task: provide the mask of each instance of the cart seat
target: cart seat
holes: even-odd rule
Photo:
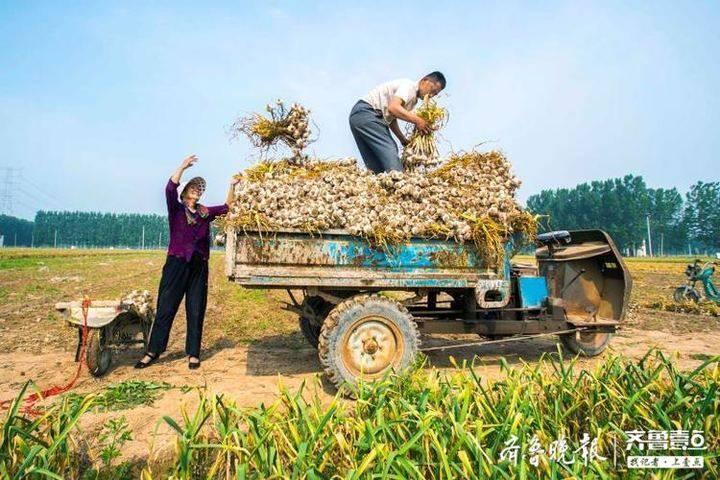
[[[569,243],[571,239],[570,231],[562,230],[564,231],[555,231],[543,233],[536,236],[537,242],[543,245]]]

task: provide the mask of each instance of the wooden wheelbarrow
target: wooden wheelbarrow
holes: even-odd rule
[[[112,363],[112,347],[144,343],[146,347],[154,317],[154,312],[150,295],[146,292],[133,292],[119,300],[102,300],[92,301],[88,309],[87,318],[87,324],[88,334],[85,346],[85,360],[91,374],[96,377],[101,376],[108,371]],[[78,343],[75,356],[75,362],[80,361],[84,323],[82,301],[58,302],[54,308],[64,315],[69,325],[78,329]]]

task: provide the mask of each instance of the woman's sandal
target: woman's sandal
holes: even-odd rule
[[[188,361],[188,368],[191,369],[198,369],[200,366],[200,361],[199,358],[197,362],[193,362],[189,360]]]
[[[141,369],[145,368],[154,362],[158,357],[158,355],[150,352],[145,352],[145,354],[143,355],[150,357],[150,360],[146,362],[143,362],[142,359],[137,362],[134,367],[136,369]]]

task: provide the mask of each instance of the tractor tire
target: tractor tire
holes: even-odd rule
[[[319,359],[330,381],[339,389],[344,385],[356,386],[360,379],[371,382],[382,377],[389,371],[401,372],[414,362],[418,352],[420,341],[418,328],[410,313],[403,305],[391,299],[377,295],[358,295],[347,299],[336,306],[329,314],[322,326],[319,341]]]
[[[300,330],[310,345],[317,349],[321,330],[322,322],[319,323],[314,319],[300,314],[299,319]],[[301,308],[309,308],[318,316],[324,320],[333,308],[333,304],[318,296],[304,297]]]
[[[673,296],[674,301],[677,303],[682,303],[686,301],[690,301],[696,303],[700,303],[700,296],[697,291],[693,288],[683,286],[675,289]]]
[[[609,333],[590,333],[574,332],[576,333],[565,334],[560,336],[563,346],[575,355],[579,355],[585,357],[593,357],[602,353],[607,347],[612,335]]]
[[[105,344],[105,329],[92,328],[88,330],[88,335],[85,347],[85,353],[86,363],[91,374],[96,377],[100,377],[106,373],[110,366],[112,361],[112,352]]]

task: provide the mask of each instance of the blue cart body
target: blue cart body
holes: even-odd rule
[[[365,240],[340,231],[332,231],[312,236],[304,232],[280,231],[269,236],[260,234],[242,235],[230,233],[227,246],[226,271],[228,277],[245,286],[271,288],[303,288],[307,287],[415,290],[424,289],[473,288],[479,279],[508,279],[510,270],[509,253],[502,260],[499,267],[491,267],[472,244],[430,239],[413,239],[407,243],[386,248],[371,245]],[[508,242],[508,253],[511,246]]]
[[[289,299],[284,308],[297,314],[301,331],[311,345],[317,348],[321,363],[333,384],[354,383],[360,375],[378,378],[391,368],[398,371],[411,364],[419,346],[420,331],[426,334],[440,333],[479,334],[498,342],[508,336],[559,335],[572,352],[592,356],[602,352],[625,313],[631,286],[629,275],[611,239],[602,231],[556,232],[538,240],[541,245],[536,252],[537,265],[510,265],[512,243],[506,243],[503,258],[490,264],[475,245],[432,239],[413,239],[406,243],[386,248],[376,247],[343,231],[330,231],[315,235],[297,231],[277,231],[270,234],[227,230],[225,273],[230,280],[249,288],[279,288],[288,290]],[[413,295],[378,295],[374,293],[388,290],[406,291]],[[302,300],[295,298],[293,290],[303,290]]]

